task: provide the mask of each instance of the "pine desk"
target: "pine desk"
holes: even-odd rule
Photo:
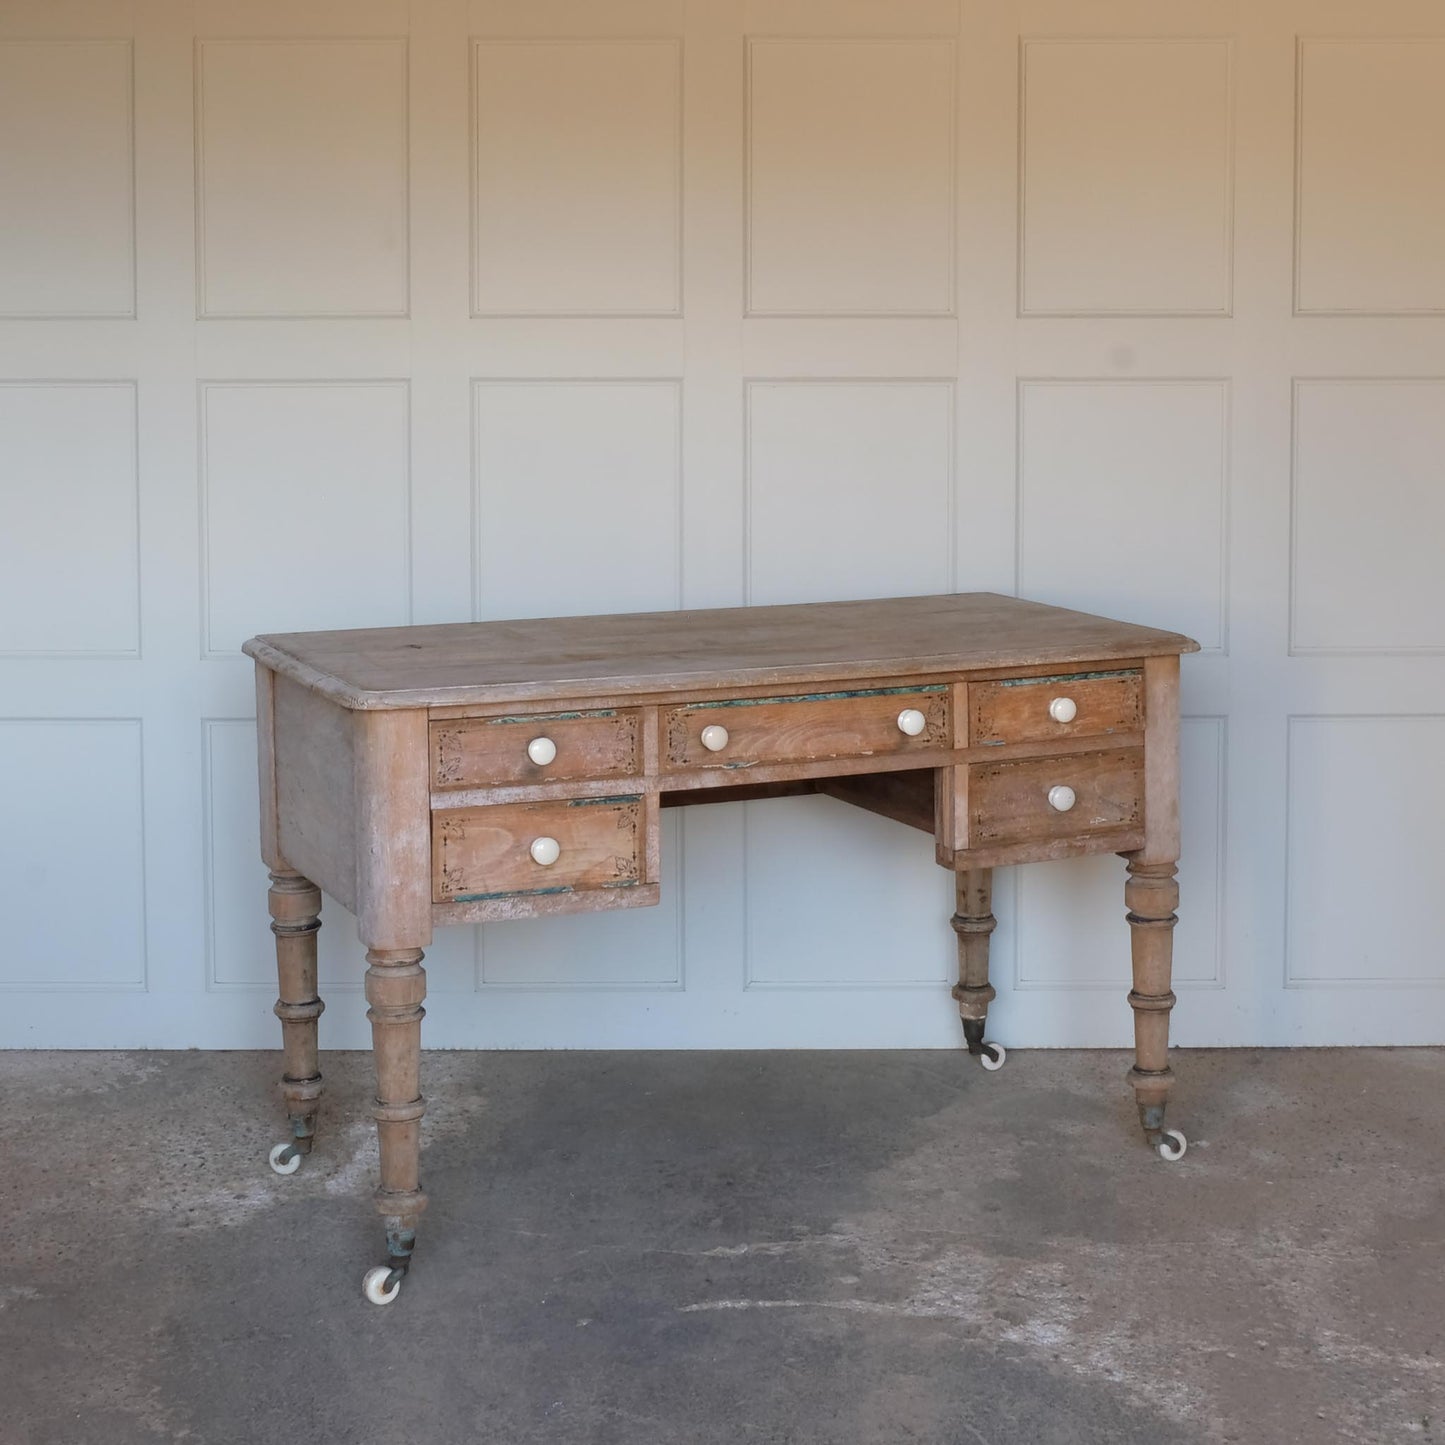
[[[411,1257],[426,1197],[420,1186],[420,1031],[425,990],[423,951],[437,926],[658,902],[660,807],[819,792],[934,834],[938,862],[956,874],[959,983],[953,988],[969,1053],[997,1069],[1004,1050],[985,1039],[993,867],[1109,851],[1126,856],[1137,1060],[1130,1073],[1146,1138],[1167,1159],[1183,1155],[1184,1135],[1166,1127],[1172,931],[1177,903],[1179,655],[1198,646],[1183,636],[999,595],[963,594],[852,602],[259,636],[244,647],[257,664],[261,837],[277,951],[290,1139],[272,1150],[271,1167],[289,1174],[311,1149],[322,1083],[318,1066],[316,940],[323,891],[356,913],[368,963],[365,986],[373,1032],[381,1161],[377,1205],[384,1218],[389,1262],[367,1272],[364,1290],[378,1304],[394,1299]]]

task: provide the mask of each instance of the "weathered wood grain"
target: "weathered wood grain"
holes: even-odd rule
[[[356,805],[354,757],[355,714],[286,677],[275,677],[273,726],[278,848],[286,862],[347,908],[357,910]]]
[[[672,708],[663,711],[664,755],[668,767],[708,768],[920,753],[948,745],[949,691],[941,684],[923,688],[883,686],[854,692],[705,703]],[[899,728],[899,714],[911,710],[924,714],[924,732],[911,736]],[[725,728],[729,740],[721,750],[711,751],[703,744],[703,733],[710,725]]]
[[[924,769],[892,773],[838,777],[821,780],[814,784],[817,791],[838,800],[931,834],[934,830],[934,770]]]
[[[648,811],[641,796],[495,805],[437,813],[433,829],[432,854],[433,901],[440,903],[483,900],[499,895],[519,893],[542,897],[567,891],[631,888],[648,881]],[[556,861],[547,866],[533,860],[529,848],[540,837],[554,838],[561,848]]]
[[[253,638],[244,650],[275,670],[354,709],[436,706],[545,698],[674,693],[693,686],[844,684],[851,679],[912,673],[944,673],[1178,653],[1197,650],[1197,644],[1182,636],[989,592],[827,603],[273,635]]]
[[[972,764],[969,771],[967,808],[969,846],[1013,844],[1050,839],[1077,839],[1139,827],[1144,819],[1144,753],[1138,749],[1113,750],[994,764]],[[1057,811],[1048,801],[1049,790],[1057,784],[1073,788],[1077,800],[1069,811]]]
[[[1035,741],[1058,742],[1076,738],[1135,732],[1142,727],[1142,676],[1133,671],[1111,676],[1098,674],[1050,677],[1046,680],[978,682],[969,685],[969,740],[976,747]],[[1057,722],[1049,712],[1050,703],[1059,698],[1068,698],[1076,704],[1077,716],[1070,722]]]
[[[642,717],[638,709],[606,710],[581,714],[546,714],[434,721],[430,728],[434,786],[441,790],[516,783],[543,783],[628,776],[642,771]],[[545,765],[534,762],[527,752],[529,743],[541,738],[549,739],[556,747],[555,759]]]
[[[425,948],[432,939],[429,883],[431,818],[426,713],[419,709],[358,714],[355,719],[354,773],[358,918],[362,941],[372,950]]]

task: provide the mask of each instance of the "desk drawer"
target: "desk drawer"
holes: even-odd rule
[[[629,796],[484,806],[434,812],[432,835],[433,897],[435,902],[473,901],[516,894],[538,894],[634,887],[642,880],[647,852],[645,804],[643,798]]]
[[[1144,787],[1143,749],[1124,748],[1058,757],[973,765],[969,768],[968,805],[970,847],[993,846],[1082,837],[1142,826]]]
[[[835,693],[732,700],[672,708],[663,713],[667,760],[671,766],[686,768],[730,768],[762,763],[785,763],[930,750],[949,746],[948,693],[944,684],[917,687],[872,689]],[[915,730],[905,732],[904,721]]]
[[[430,723],[433,784],[439,790],[510,784],[632,776],[641,772],[641,715],[635,710],[441,720]]]
[[[974,745],[990,745],[1100,736],[1142,729],[1141,674],[1137,671],[1109,671],[969,684],[970,741]]]

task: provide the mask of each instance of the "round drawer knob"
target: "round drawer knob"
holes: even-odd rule
[[[1076,794],[1073,788],[1066,785],[1055,785],[1048,790],[1047,799],[1050,806],[1057,811],[1066,812],[1072,809],[1076,802]]]
[[[555,863],[560,855],[560,845],[556,839],[548,836],[537,837],[531,844],[529,851],[531,856],[536,863],[542,866],[549,866]]]
[[[703,728],[701,734],[701,741],[703,746],[710,751],[718,752],[724,749],[729,741],[729,734],[726,728],[716,723]]]
[[[528,744],[526,749],[529,759],[538,766],[546,766],[552,763],[557,755],[557,747],[553,740],[545,736],[532,739]]]
[[[925,731],[927,721],[923,712],[917,709],[910,708],[902,711],[897,718],[897,725],[901,732],[910,737],[917,737]]]
[[[1050,702],[1048,711],[1052,719],[1060,723],[1070,723],[1077,717],[1077,706],[1074,700],[1068,697],[1057,697]]]

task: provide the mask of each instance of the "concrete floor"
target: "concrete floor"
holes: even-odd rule
[[[1016,1053],[996,1076],[947,1053],[429,1054],[424,1181],[432,1196],[416,1264],[396,1303],[380,1309],[362,1300],[359,1275],[382,1254],[370,1197],[375,1152],[363,1055],[330,1055],[319,1151],[290,1179],[271,1175],[264,1154],[281,1133],[269,1054],[0,1054],[0,1197],[10,1241],[0,1279],[0,1439],[7,1445],[265,1442],[586,1442],[598,1445],[1011,1445],[1445,1441],[1445,1050],[1178,1053],[1174,1119],[1192,1138],[1180,1165],[1154,1159],[1137,1132],[1120,1053]]]

